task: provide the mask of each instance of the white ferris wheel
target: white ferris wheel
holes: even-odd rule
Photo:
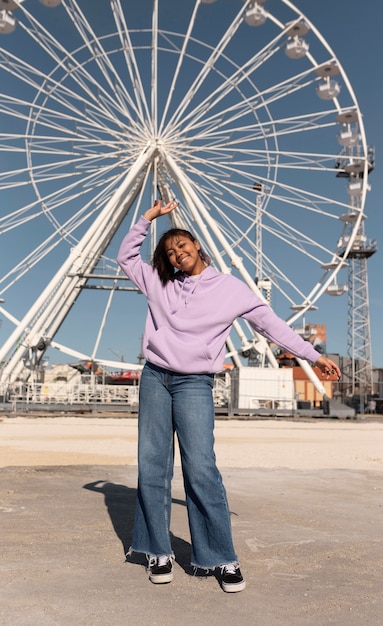
[[[75,358],[90,359],[111,366],[109,346],[129,342],[129,328],[123,326],[124,312],[137,302],[132,286],[119,272],[115,260],[123,234],[156,197],[177,198],[180,206],[172,221],[194,232],[221,272],[235,271],[253,290],[269,300],[278,314],[292,324],[316,306],[323,294],[343,292],[339,278],[361,223],[367,189],[368,153],[361,114],[349,80],[334,52],[312,23],[288,0],[183,0],[146,0],[140,3],[112,0],[0,0],[0,316],[3,322],[0,339],[1,382],[15,382],[31,358],[37,363],[53,349]],[[237,320],[227,348],[237,365],[241,365],[240,349],[252,347],[272,366],[277,366],[273,350],[247,326]]]

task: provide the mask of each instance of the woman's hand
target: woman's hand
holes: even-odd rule
[[[329,379],[330,375],[337,376],[339,380],[341,376],[341,372],[337,364],[330,359],[321,355],[315,364],[322,372],[325,376],[326,374]]]
[[[165,205],[163,205],[162,200],[156,200],[153,206],[144,213],[144,217],[149,221],[152,221],[157,218],[161,216],[165,215],[173,211],[179,205],[174,199]]]

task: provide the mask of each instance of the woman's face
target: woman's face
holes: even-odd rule
[[[189,275],[199,275],[206,267],[199,254],[200,246],[198,242],[190,240],[188,237],[181,235],[177,235],[170,238],[165,242],[165,250],[169,260],[173,267],[184,272]]]

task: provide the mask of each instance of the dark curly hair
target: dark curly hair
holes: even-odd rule
[[[174,228],[163,233],[158,242],[154,252],[151,264],[157,271],[163,285],[166,285],[169,280],[174,281],[176,274],[174,266],[171,263],[168,257],[165,247],[167,240],[176,236],[183,236],[195,243],[196,239],[192,234],[192,233],[186,230],[178,228]],[[201,249],[199,251],[199,255],[206,265],[210,265],[211,261],[210,257]]]

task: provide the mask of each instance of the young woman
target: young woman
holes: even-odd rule
[[[179,442],[192,548],[191,564],[198,569],[218,570],[223,591],[240,592],[245,586],[232,540],[230,516],[225,489],[216,464],[214,449],[214,408],[212,392],[215,372],[222,370],[225,353],[225,341],[237,316],[246,319],[257,332],[299,357],[319,366],[324,373],[341,373],[337,365],[317,352],[282,320],[240,280],[229,274],[221,274],[212,267],[209,259],[191,233],[180,229],[173,229],[163,234],[156,248],[151,265],[144,263],[140,255],[140,248],[153,220],[174,210],[178,203],[156,201],[124,238],[118,256],[118,262],[125,273],[147,298],[148,312],[143,341],[143,351],[146,361],[140,382],[138,431],[138,482],[137,503],[131,551],[146,553],[149,564],[149,578],[154,583],[166,583],[172,581],[174,557],[170,541],[171,482],[173,474],[174,431]]]

